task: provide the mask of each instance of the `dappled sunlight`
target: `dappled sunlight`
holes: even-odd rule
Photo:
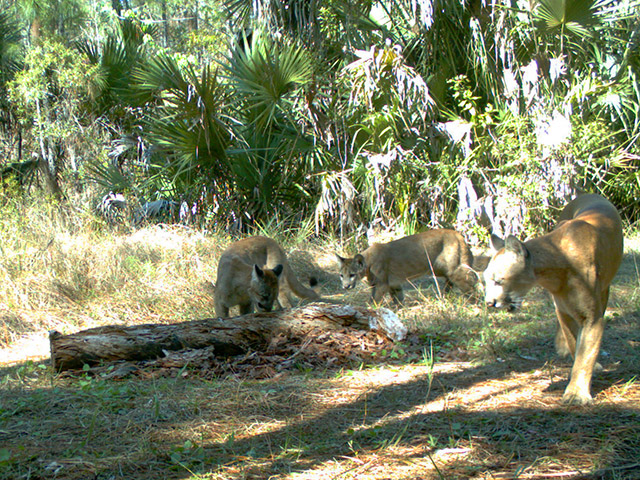
[[[43,332],[29,334],[25,334],[7,346],[0,348],[0,368],[29,361],[38,361],[48,359],[50,352],[48,335]]]

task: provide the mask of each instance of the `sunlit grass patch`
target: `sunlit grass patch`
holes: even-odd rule
[[[184,227],[151,226],[133,232],[92,229],[92,223],[67,225],[60,217],[63,213],[51,210],[50,217],[35,218],[27,212],[30,222],[21,223],[18,218],[3,217],[1,236],[12,238],[3,243],[0,266],[0,318],[4,319],[4,334],[0,341],[8,344],[31,332],[55,329],[65,333],[96,325],[129,323],[162,322],[191,319],[212,313],[212,283],[215,278],[217,257],[226,245],[211,237]]]

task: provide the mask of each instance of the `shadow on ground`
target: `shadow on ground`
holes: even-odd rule
[[[570,367],[514,358],[485,365],[459,364],[455,368],[431,371],[428,366],[391,367],[398,374],[385,384],[364,382],[367,371],[345,372],[340,379],[286,377],[259,382],[207,381],[183,376],[162,380],[109,382],[80,376],[64,382],[55,380],[52,386],[35,386],[29,377],[43,370],[37,363],[5,370],[0,374],[18,380],[5,383],[0,401],[0,478],[112,479],[117,478],[284,478],[296,472],[303,478],[326,478],[312,473],[332,462],[345,462],[329,478],[355,478],[339,471],[368,466],[404,469],[386,476],[371,470],[365,478],[467,478],[509,474],[528,468],[549,474],[573,466],[572,471],[596,472],[576,478],[634,478],[632,466],[640,459],[640,388],[633,383],[637,368],[632,361],[613,355],[615,361],[593,384],[599,401],[589,407],[566,407],[558,404],[567,380],[560,380]],[[629,382],[628,393],[614,401],[606,396],[608,389]],[[527,391],[528,377],[550,387],[518,396],[516,390]],[[455,458],[444,458],[442,454],[455,454]],[[419,473],[406,466],[414,465]]]

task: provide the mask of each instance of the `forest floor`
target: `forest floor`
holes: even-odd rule
[[[407,339],[394,343],[378,335],[347,332],[319,343],[335,353],[317,361],[317,350],[298,349],[297,361],[279,369],[277,358],[286,358],[287,350],[272,352],[270,368],[231,369],[225,376],[214,375],[200,364],[184,368],[142,369],[119,379],[82,370],[55,374],[49,366],[47,331],[54,328],[66,333],[105,324],[170,323],[213,316],[211,281],[215,279],[216,258],[229,239],[185,238],[189,232],[170,233],[189,248],[178,250],[145,240],[145,248],[135,249],[129,236],[116,241],[121,256],[103,253],[105,240],[85,240],[78,254],[86,263],[69,274],[59,257],[71,262],[74,240],[57,238],[30,253],[12,252],[22,269],[11,276],[16,297],[0,296],[0,317],[3,328],[0,355],[0,479],[448,479],[640,479],[640,271],[640,237],[627,238],[625,259],[612,288],[600,361],[605,369],[592,380],[593,405],[567,407],[560,402],[572,363],[555,355],[553,344],[555,317],[550,295],[536,287],[518,313],[493,312],[455,290],[443,296],[437,284],[427,279],[407,288],[405,306],[394,310],[410,330]],[[363,285],[347,296],[340,288],[332,247],[299,243],[289,250],[292,264],[302,280],[316,274],[324,295],[349,304],[367,305],[368,291]],[[148,238],[169,235],[156,226],[147,232]],[[28,272],[42,267],[40,278]],[[92,290],[84,295],[78,284]],[[47,267],[58,273],[47,277]]]

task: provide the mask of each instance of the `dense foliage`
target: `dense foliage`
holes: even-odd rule
[[[237,0],[218,2],[159,0],[71,0],[44,2],[0,0],[0,171],[4,196],[28,195],[43,187],[62,203],[88,197],[85,207],[95,208],[109,192],[140,220],[152,215],[152,205],[168,205],[169,216],[193,219],[204,226],[242,229],[265,224],[293,225],[314,217],[317,231],[346,235],[379,223],[410,233],[423,227],[454,226],[479,239],[489,230],[520,233],[548,227],[556,207],[578,190],[601,192],[613,200],[630,222],[638,220],[640,107],[640,3],[636,0],[538,0],[534,1],[342,0],[276,2]]]

